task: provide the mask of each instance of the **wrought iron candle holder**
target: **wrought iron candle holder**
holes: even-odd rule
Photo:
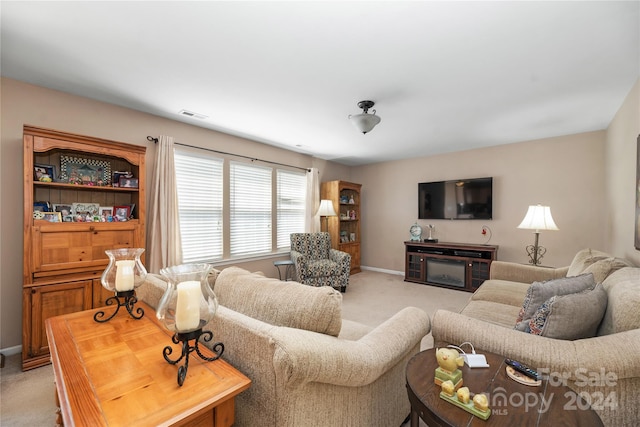
[[[172,346],[166,346],[163,350],[164,359],[170,364],[175,365],[185,358],[184,364],[178,368],[177,379],[178,385],[182,386],[186,378],[189,360],[189,354],[194,351],[202,359],[206,361],[213,361],[218,359],[222,354],[224,350],[224,345],[220,342],[215,343],[212,347],[213,352],[215,353],[215,357],[207,357],[200,351],[199,344],[199,340],[202,336],[203,342],[210,342],[213,338],[213,333],[209,331],[204,331],[200,328],[195,331],[183,333],[176,332],[172,337],[173,344],[181,344],[182,354],[175,360],[168,358],[173,352]],[[194,340],[194,344],[190,345],[190,340]]]
[[[181,354],[177,359],[173,360],[168,356],[173,353],[173,349],[170,345],[163,349],[163,356],[166,361],[174,366],[184,359],[186,363],[179,367],[177,377],[178,386],[182,386],[186,378],[188,368],[189,354],[195,351],[200,358],[206,361],[213,361],[221,357],[225,346],[219,342],[212,345],[215,357],[207,357],[201,351],[199,345],[200,337],[205,342],[213,341],[213,332],[202,330],[213,317],[218,307],[217,299],[207,280],[209,271],[211,267],[207,264],[184,264],[163,269],[159,272],[168,280],[168,286],[160,302],[156,313],[157,317],[169,331],[173,331],[172,342],[176,344],[181,344],[182,349]],[[193,345],[189,344],[193,340]]]
[[[95,313],[94,318],[96,322],[103,323],[108,321],[113,318],[117,314],[121,307],[125,307],[130,316],[135,319],[139,319],[143,317],[144,313],[143,309],[139,307],[135,308],[135,305],[138,300],[135,294],[135,288],[141,285],[146,278],[147,272],[140,259],[141,254],[144,252],[144,248],[124,248],[105,251],[109,258],[109,264],[103,273],[101,279],[101,283],[104,288],[115,294],[105,301],[106,306],[116,306],[115,311],[107,317],[105,311],[101,310]]]

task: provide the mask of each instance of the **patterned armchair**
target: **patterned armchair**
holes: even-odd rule
[[[294,233],[290,234],[291,244],[291,258],[295,267],[297,281],[304,284],[314,286],[331,286],[345,293],[349,281],[351,256],[347,253],[331,248],[330,234],[324,231],[319,233]]]

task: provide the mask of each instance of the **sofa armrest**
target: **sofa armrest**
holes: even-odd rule
[[[492,261],[490,269],[490,279],[504,280],[525,283],[532,283],[535,281],[543,281],[566,277],[569,267],[565,267],[553,268],[536,266],[503,261]]]
[[[350,271],[350,267],[351,257],[348,253],[334,249],[330,249],[329,254],[329,258],[340,265],[344,268],[346,268],[346,271]]]
[[[581,374],[598,372],[602,369],[616,374],[618,379],[640,377],[640,358],[632,356],[640,353],[640,333],[638,329],[616,334],[572,341],[548,338],[526,333],[469,317],[461,314],[439,309],[433,317],[432,330],[435,345],[439,346],[450,343],[458,345],[464,342],[471,342],[475,347],[477,352],[487,351],[520,361],[537,369],[547,369],[551,372],[568,373],[570,381],[575,381],[578,368],[585,371]]]
[[[430,325],[429,317],[424,311],[414,307],[407,307],[400,311],[357,341],[350,341],[326,335],[290,328],[279,328],[272,333],[276,344],[276,351],[274,357],[274,367],[278,377],[282,379],[285,386],[294,387],[311,382],[315,382],[354,387],[363,386],[373,382],[409,355],[417,353],[423,337],[429,333]]]
[[[308,257],[300,252],[291,249],[290,254],[291,259],[294,264],[296,272],[296,276],[300,275],[306,278],[308,267]]]

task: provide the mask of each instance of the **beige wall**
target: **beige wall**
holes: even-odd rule
[[[532,231],[516,229],[523,218],[529,205],[539,203],[550,206],[559,231],[540,232],[540,244],[549,249],[542,262],[546,265],[567,265],[580,247],[604,248],[604,234],[602,229],[591,225],[601,223],[605,208],[603,204],[605,184],[604,154],[605,132],[601,131],[419,158],[375,164],[354,168],[352,175],[355,180],[363,184],[362,196],[363,212],[362,226],[365,241],[362,256],[362,265],[397,271],[404,271],[404,241],[409,239],[409,227],[416,221],[418,210],[417,198],[419,182],[492,176],[494,180],[493,207],[493,220],[419,220],[419,224],[426,230],[425,224],[435,224],[435,237],[444,242],[486,243],[487,238],[481,234],[482,226],[487,225],[493,233],[489,244],[499,245],[498,259],[527,263],[528,259],[524,247],[534,242]]]
[[[315,159],[309,156],[186,124],[84,98],[23,83],[15,80],[2,78],[0,90],[1,97],[0,174],[0,198],[3,211],[0,217],[0,350],[21,345],[21,319],[23,243],[22,230],[22,211],[23,183],[21,182],[23,149],[22,137],[23,125],[27,124],[147,146],[148,183],[152,172],[154,145],[146,140],[146,136],[171,135],[179,142],[304,167],[317,167],[320,172],[320,179],[349,179],[349,168],[330,162]],[[278,276],[271,259],[265,259],[241,265],[251,270],[260,270],[272,277]]]
[[[640,80],[638,80],[609,126],[607,130],[605,162],[607,172],[606,205],[614,207],[607,212],[606,220],[602,222],[606,239],[606,246],[611,252],[634,261],[636,265],[640,265],[640,252],[634,248],[635,218],[635,200],[636,182],[637,139],[640,132]]]
[[[547,265],[566,265],[578,249],[590,246],[632,259],[640,265],[640,256],[633,246],[636,137],[640,131],[639,84],[634,87],[607,130],[414,159],[351,168],[300,154],[147,114],[3,78],[1,83],[0,198],[3,213],[0,218],[0,349],[21,345],[22,193],[22,125],[28,124],[148,146],[147,163],[152,166],[154,146],[146,141],[146,135],[172,135],[178,141],[300,166],[319,168],[321,181],[339,179],[363,183],[362,265],[399,272],[404,270],[404,241],[409,238],[408,228],[417,218],[417,183],[425,181],[487,176],[494,176],[494,221],[429,221],[436,225],[436,237],[443,241],[485,243],[480,227],[487,225],[494,233],[489,243],[500,245],[499,259],[526,262],[524,247],[534,241],[530,231],[516,229],[530,203],[549,204],[560,231],[541,233],[541,244],[549,249],[543,260]],[[270,258],[241,265],[250,270],[260,270],[271,276],[277,275]]]

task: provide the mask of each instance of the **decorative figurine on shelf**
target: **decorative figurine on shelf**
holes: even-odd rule
[[[435,225],[431,224],[428,224],[427,227],[429,230],[429,237],[423,241],[430,243],[437,243],[438,241],[438,239],[434,238],[433,235],[433,230],[435,230]]]
[[[451,381],[453,385],[453,391],[457,390],[463,385],[462,372],[457,368],[464,365],[464,358],[460,355],[458,351],[452,348],[436,348],[436,358],[439,366],[435,371],[435,376],[434,381],[436,385],[442,385],[443,382],[447,381]]]
[[[355,204],[355,201],[353,195],[352,195],[349,200],[349,204]]]
[[[487,395],[479,393],[481,394],[476,394],[473,398],[473,404],[476,409],[483,412],[487,412],[488,410],[488,400]]]
[[[462,387],[458,389],[456,394],[459,401],[465,404],[468,404],[470,400],[470,392],[468,387]]]

